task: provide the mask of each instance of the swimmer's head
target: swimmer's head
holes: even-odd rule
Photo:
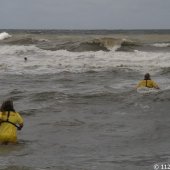
[[[150,74],[148,73],[147,72],[144,76],[144,80],[150,80],[151,78],[150,79]]]

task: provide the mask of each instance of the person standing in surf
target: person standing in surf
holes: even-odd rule
[[[24,57],[24,61],[27,62],[27,57]]]
[[[13,101],[10,99],[3,102],[1,107],[0,110],[0,143],[3,144],[13,143],[17,143],[17,130],[21,130],[23,126],[23,119],[18,112],[16,112],[13,106]]]
[[[159,89],[160,89],[156,82],[152,80],[151,79],[149,72],[148,74],[147,72],[144,76],[144,80],[141,80],[136,87],[136,89],[140,87],[154,88]]]

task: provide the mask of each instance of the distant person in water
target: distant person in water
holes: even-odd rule
[[[144,80],[141,80],[136,87],[136,88],[143,87],[153,88],[160,89],[156,82],[155,83],[152,79],[151,81],[150,74],[148,73],[147,72],[144,76]]]
[[[25,63],[27,61],[27,57],[24,57]]]
[[[21,130],[23,126],[23,119],[18,112],[16,112],[13,106],[13,101],[10,99],[3,102],[1,107],[0,110],[0,143],[3,144],[13,143],[17,143],[17,130]]]

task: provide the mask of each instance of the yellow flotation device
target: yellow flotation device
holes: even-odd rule
[[[142,87],[154,88],[158,88],[158,85],[152,80],[142,80],[138,83],[137,88]]]
[[[21,116],[20,116],[18,112],[16,112],[10,111],[12,112],[7,111],[5,112],[0,112],[0,142],[2,143],[9,142],[16,143],[17,141],[17,128],[19,129],[23,124],[23,120]]]

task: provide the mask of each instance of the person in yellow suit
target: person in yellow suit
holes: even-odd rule
[[[141,80],[136,87],[136,88],[143,87],[153,88],[160,89],[156,82],[152,80],[151,80],[149,72],[148,74],[147,72],[144,76],[144,80]]]
[[[10,99],[3,102],[0,111],[0,143],[3,144],[13,143],[17,143],[17,130],[21,130],[23,126],[23,119],[18,112],[16,112],[13,106],[13,101]]]

